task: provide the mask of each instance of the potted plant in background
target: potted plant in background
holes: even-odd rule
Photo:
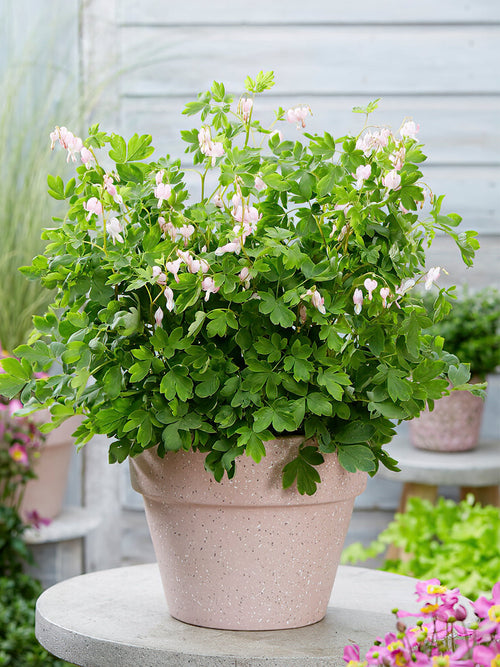
[[[485,381],[487,375],[494,372],[500,363],[500,293],[495,287],[489,287],[477,292],[472,292],[464,289],[452,303],[451,310],[438,322],[429,329],[430,335],[443,337],[446,351],[469,364],[473,382],[480,383]],[[484,401],[478,396],[468,392],[453,392],[429,404],[432,410],[426,409],[416,418],[410,421],[410,440],[416,448],[438,451],[464,451],[473,449],[478,445],[484,407]],[[425,300],[426,308],[431,312],[435,306],[434,300],[429,294]]]
[[[468,266],[478,245],[473,232],[455,232],[460,216],[441,214],[442,198],[431,197],[431,213],[425,218],[416,212],[424,197],[419,164],[425,160],[413,121],[405,121],[396,135],[387,128],[364,128],[358,136],[296,134],[306,126],[309,106],[279,109],[270,128],[260,124],[255,96],[274,85],[272,72],[245,81],[246,94],[235,104],[220,82],[186,106],[186,114],[202,116],[196,129],[182,133],[200,178],[201,198],[190,199],[180,161],[162,157],[150,162],[152,137],[134,135],[128,142],[93,125],[85,142],[60,126],[50,136],[81,164],[77,169],[78,181],[49,177],[50,194],[69,203],[65,217],[43,233],[48,248],[21,271],[57,293],[45,316],[36,318],[29,344],[15,349],[20,360],[4,360],[0,391],[9,397],[20,393],[25,412],[49,407],[55,426],[76,412],[85,417],[75,434],[80,447],[98,433],[111,436],[110,462],[131,460],[133,484],[144,493],[146,508],[171,614],[182,620],[211,627],[265,629],[304,625],[321,619],[326,610],[353,501],[379,464],[396,467],[382,447],[394,436],[395,422],[413,418],[431,401],[454,389],[482,393],[483,385],[468,385],[469,369],[442,349],[442,340],[421,333],[447,309],[446,290],[439,290],[435,311],[429,316],[413,286],[423,281],[430,289],[439,272],[425,265],[425,249],[438,229],[454,238]],[[32,379],[58,359],[62,371],[46,379]],[[103,166],[99,151],[108,146],[112,165]],[[293,140],[284,140],[275,123],[293,133]],[[376,103],[360,111],[368,118]],[[159,537],[153,534],[164,518]]]

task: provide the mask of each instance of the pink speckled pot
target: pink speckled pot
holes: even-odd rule
[[[418,417],[409,422],[410,430],[410,440],[416,448],[435,451],[456,452],[474,449],[478,444],[484,408],[484,401],[480,397],[472,395],[469,391],[456,391],[435,401],[433,412],[426,410]]]
[[[266,442],[267,455],[258,465],[245,455],[238,460],[235,478],[217,483],[203,467],[206,454],[195,452],[167,453],[165,459],[158,458],[154,450],[148,450],[131,461],[131,478],[134,489],[143,494],[147,516],[169,610],[173,617],[188,623],[205,627],[236,630],[267,630],[299,627],[318,622],[325,615],[355,499],[366,487],[366,473],[348,473],[340,466],[335,455],[327,455],[325,463],[318,468],[323,482],[314,496],[302,496],[293,488],[282,490],[281,469],[294,456],[303,437],[290,437]]]
[[[37,478],[29,481],[26,486],[19,512],[24,519],[30,511],[36,510],[42,518],[53,519],[58,516],[61,511],[67,484],[69,467],[72,453],[74,446],[71,436],[81,421],[81,417],[72,417],[49,434],[40,451],[40,456],[34,464],[34,468]],[[50,417],[44,410],[33,416],[40,422],[47,421]]]

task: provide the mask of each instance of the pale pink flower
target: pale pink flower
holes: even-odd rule
[[[224,203],[220,195],[217,193],[214,197],[213,202],[216,207],[222,209],[224,208]]]
[[[163,178],[166,170],[162,169],[156,173],[155,177],[155,181],[157,186],[163,183]]]
[[[166,262],[165,267],[168,272],[172,273],[176,282],[179,282],[178,273],[179,272],[182,261],[180,258],[178,259],[170,262]]]
[[[257,223],[262,217],[254,206],[245,206],[244,208],[240,205],[234,210],[232,214],[235,220],[241,223],[241,227],[235,227],[232,231],[236,234],[242,231],[242,235],[244,238],[255,231]]]
[[[234,217],[234,212],[239,208],[237,207],[241,207],[242,203],[241,197],[239,193],[235,193],[237,194],[234,194],[231,201],[233,208],[233,215]]]
[[[204,155],[212,157],[212,166],[214,165],[217,157],[221,157],[225,154],[222,142],[214,142],[211,137],[210,130],[208,127],[202,127],[199,132],[198,135],[200,150]]]
[[[313,291],[309,289],[305,294],[311,296],[311,302],[314,307],[322,314],[326,314],[326,310],[324,304],[324,299],[321,295],[318,290],[314,289]]]
[[[81,162],[87,166],[90,166],[93,161],[94,161],[94,157],[92,153],[87,147],[83,146],[80,151]]]
[[[334,206],[334,210],[338,211],[342,211],[345,213],[347,213],[352,206],[352,204],[348,203],[344,204],[337,204]]]
[[[158,201],[158,205],[160,208],[164,200],[168,200],[171,195],[171,185],[160,182],[154,189],[154,194]]]
[[[299,130],[300,127],[305,128],[306,126],[305,120],[308,114],[311,114],[311,110],[309,106],[304,105],[289,109],[286,115],[286,119],[291,123],[296,123]]]
[[[156,278],[156,283],[163,286],[166,285],[167,279],[166,274],[162,271],[161,267],[155,265],[155,266],[152,267],[152,275],[155,280]]]
[[[357,288],[356,288],[353,295],[354,309],[355,314],[360,314],[361,310],[362,310],[363,298],[363,294],[361,289]]]
[[[174,308],[175,305],[174,300],[174,294],[172,290],[169,286],[165,286],[164,290],[164,294],[166,301],[166,305],[167,309],[171,312]]]
[[[103,176],[103,180],[106,191],[111,195],[109,196],[115,197],[117,194],[117,190],[112,178],[108,173]]]
[[[215,251],[215,256],[221,256],[226,253],[233,252],[239,254],[241,250],[241,242],[237,239],[222,246],[218,247]]]
[[[31,525],[37,530],[40,530],[41,527],[50,525],[52,523],[52,519],[40,516],[36,509],[31,510],[25,513],[26,521]]]
[[[216,287],[213,278],[209,277],[205,277],[202,282],[201,286],[203,291],[205,291],[205,296],[203,300],[208,301],[210,294],[214,294],[219,291],[219,287]]]
[[[242,97],[238,104],[238,112],[242,117],[244,122],[248,122],[249,118],[250,118],[251,112],[253,105],[253,99],[249,98]]]
[[[260,176],[257,175],[255,178],[255,182],[254,184],[256,189],[259,191],[263,190],[266,186],[266,185]]]
[[[123,228],[119,221],[116,217],[112,217],[109,221],[106,226],[107,231],[111,237],[114,245],[115,245],[117,240],[120,244],[121,243],[125,242],[121,234]]]
[[[210,266],[208,262],[204,259],[200,259],[199,262],[202,273],[207,273],[210,268]]]
[[[380,295],[382,300],[382,304],[384,308],[387,308],[387,298],[389,297],[390,293],[390,289],[386,287],[384,287],[380,289]]]
[[[404,280],[403,280],[400,285],[396,288],[396,294],[400,295],[401,296],[403,295],[414,286],[416,281],[412,278],[408,278]]]
[[[246,281],[249,275],[249,270],[247,266],[243,267],[239,274],[239,278],[241,282],[242,282]]]
[[[164,315],[163,311],[160,306],[155,312],[154,316],[155,322],[157,326],[161,326],[161,325]]]
[[[26,467],[29,466],[29,460],[26,448],[18,443],[16,443],[9,448],[9,454],[12,459],[17,463]]]
[[[389,190],[395,190],[399,188],[401,183],[401,177],[395,169],[390,171],[382,178],[382,182],[385,187]]]
[[[377,281],[373,279],[367,278],[364,282],[364,286],[368,293],[368,298],[371,302],[372,298],[372,294],[378,285]]]
[[[55,130],[50,133],[51,145],[51,149],[53,149],[57,140],[62,147],[68,151],[67,162],[71,158],[73,162],[76,162],[76,153],[79,153],[83,147],[83,143],[81,139],[77,137],[65,127],[60,127],[56,126]]]
[[[88,221],[92,214],[102,215],[103,211],[102,204],[97,197],[92,197],[88,200],[83,202],[83,208],[88,212],[87,219]]]
[[[424,283],[425,290],[431,289],[433,283],[438,280],[441,271],[441,267],[432,267],[427,273],[425,277],[425,285]]]
[[[172,241],[175,241],[179,231],[172,223],[171,221],[166,222],[164,217],[160,216],[158,218],[158,223],[162,232],[164,236],[168,234],[168,235]]]
[[[190,225],[184,225],[177,230],[178,234],[183,237],[184,241],[184,246],[187,246],[188,242],[188,240],[192,235],[194,233],[195,229],[193,225],[189,224]]]
[[[404,146],[401,146],[394,154],[390,156],[391,161],[393,165],[395,170],[401,170],[404,164],[406,154],[406,150]]]
[[[382,128],[380,131],[366,132],[356,141],[356,150],[362,150],[365,155],[366,156],[370,155],[372,151],[376,151],[387,146],[389,138],[391,134],[390,130],[386,128]]]
[[[367,164],[368,165],[363,165],[359,166],[356,170],[355,176],[357,180],[356,184],[359,189],[365,180],[369,178],[371,174],[371,165]]]
[[[18,410],[22,409],[23,405],[19,399],[13,399],[9,401],[8,407],[9,415],[12,417]]]
[[[416,139],[416,136],[419,130],[419,125],[416,125],[414,121],[410,120],[405,122],[404,122],[399,131],[400,136],[403,138],[407,137],[412,139]]]
[[[193,273],[198,273],[201,269],[201,264],[200,260],[192,258],[191,258],[189,262],[187,264],[189,272]]]

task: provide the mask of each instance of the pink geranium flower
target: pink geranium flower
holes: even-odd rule
[[[29,465],[29,460],[27,451],[25,446],[18,443],[14,443],[9,449],[9,454],[12,459],[17,463],[26,467],[30,466]]]

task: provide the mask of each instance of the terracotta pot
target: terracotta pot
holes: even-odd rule
[[[161,460],[154,450],[148,450],[131,460],[131,478],[134,489],[143,494],[147,517],[170,613],[177,619],[199,626],[235,630],[265,630],[300,627],[317,622],[325,615],[355,499],[366,487],[366,473],[348,473],[340,465],[335,455],[327,455],[325,463],[318,468],[323,482],[314,496],[302,496],[293,488],[282,490],[281,469],[295,456],[302,437],[292,437],[266,442],[267,455],[258,465],[245,455],[238,460],[235,478],[217,483],[203,467],[206,454],[195,452],[169,453]]]
[[[435,451],[452,452],[467,451],[475,448],[479,441],[484,405],[483,399],[466,391],[456,391],[435,401],[432,413],[427,409],[416,418],[409,422],[411,442],[416,448]]]
[[[20,508],[20,514],[24,519],[28,513],[34,510],[43,518],[53,519],[60,514],[62,507],[67,484],[69,468],[74,445],[71,436],[81,421],[81,417],[72,417],[50,433],[40,450],[40,456],[33,465],[37,478],[29,481],[26,486]],[[49,419],[49,415],[42,411],[34,416],[41,423]]]

